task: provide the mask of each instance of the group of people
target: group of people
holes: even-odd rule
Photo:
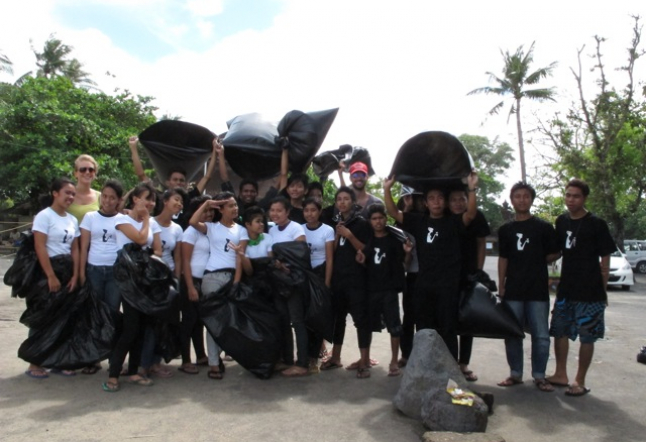
[[[303,174],[288,175],[288,150],[283,151],[280,173],[263,199],[258,199],[258,183],[250,178],[241,181],[236,195],[227,175],[224,148],[216,137],[205,176],[187,192],[187,174],[176,167],[169,172],[164,193],[156,190],[145,175],[137,150],[137,137],[130,138],[131,157],[141,183],[127,193],[116,180],[107,180],[99,193],[91,188],[100,167],[92,157],[82,154],[74,163],[76,183],[63,177],[52,183],[49,205],[35,216],[33,227],[35,253],[51,293],[90,283],[95,293],[114,313],[122,312],[123,326],[110,355],[108,380],[101,385],[106,392],[119,392],[121,375],[135,385],[152,386],[151,376],[169,377],[174,374],[157,353],[151,317],[121,296],[113,270],[118,254],[131,242],[159,257],[180,282],[181,323],[178,331],[182,361],[179,370],[187,374],[198,374],[200,365],[208,365],[208,378],[219,380],[224,376],[226,358],[212,333],[205,333],[198,301],[232,283],[256,278],[256,260],[274,257],[274,245],[299,241],[308,245],[311,268],[330,293],[333,308],[331,347],[329,353],[323,336],[306,326],[306,293],[289,288],[273,295],[272,306],[280,320],[281,348],[274,368],[289,377],[343,367],[341,356],[348,313],[356,328],[359,351],[358,360],[346,366],[361,379],[370,377],[370,368],[378,362],[370,357],[372,333],[386,328],[392,340],[388,376],[398,376],[410,357],[415,329],[435,328],[469,382],[478,378],[469,367],[473,337],[457,335],[460,292],[469,286],[468,276],[484,268],[485,238],[491,233],[485,217],[476,207],[477,173],[470,173],[463,188],[414,190],[403,185],[398,203],[392,196],[393,177],[384,180],[384,202],[367,192],[368,166],[360,161],[349,166],[350,186],[346,186],[340,169],[341,186],[336,190],[333,206],[322,208],[323,187]],[[532,337],[532,375],[539,390],[548,391],[569,383],[566,368],[568,339],[581,338],[579,371],[565,393],[578,396],[586,393],[585,376],[592,357],[594,341],[602,336],[609,254],[616,249],[605,223],[584,209],[589,189],[581,180],[572,180],[565,189],[568,212],[557,219],[556,228],[530,214],[535,190],[525,182],[514,185],[510,195],[516,219],[500,228],[499,292],[520,323],[529,325]],[[511,386],[522,383],[523,363],[522,339],[505,339],[510,375],[498,385]],[[547,264],[563,255],[563,272],[550,328]],[[61,280],[49,261],[57,255],[71,255],[74,267],[70,280]],[[203,193],[218,163],[223,190],[212,197]],[[553,377],[545,377],[551,335],[555,337],[557,367]],[[32,363],[25,374],[35,378],[47,378],[50,372]],[[289,275],[290,265],[274,258],[271,266]],[[99,361],[80,370],[92,375],[102,368]],[[400,231],[387,226],[388,215],[394,219]],[[53,370],[61,375],[74,376],[75,370]],[[403,318],[400,314],[399,292],[402,296]],[[191,342],[197,359],[191,358]]]

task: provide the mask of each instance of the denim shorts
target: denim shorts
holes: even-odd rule
[[[550,336],[557,338],[567,337],[573,341],[578,337],[581,343],[593,343],[604,337],[605,326],[604,315],[606,306],[606,302],[571,302],[566,299],[557,299],[554,304],[550,328]]]

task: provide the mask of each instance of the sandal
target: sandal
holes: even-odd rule
[[[154,375],[160,378],[169,378],[173,376],[174,374],[172,371],[167,368],[160,366],[158,367],[152,367],[148,370],[148,374],[150,375]]]
[[[371,377],[370,368],[366,367],[362,367],[357,369],[357,373],[356,377],[359,379],[365,379]]]
[[[207,355],[196,360],[196,364],[194,365],[201,366],[208,366],[208,359]]]
[[[222,380],[223,378],[223,374],[221,371],[210,370],[207,372],[207,376],[209,379],[218,380]]]
[[[82,374],[88,375],[92,375],[97,373],[98,371],[102,369],[103,368],[99,365],[92,365],[90,366],[84,367],[81,371]]]
[[[520,379],[516,378],[510,376],[504,380],[496,384],[499,386],[505,387],[509,387],[521,384],[524,382]]]
[[[555,390],[553,386],[545,379],[544,378],[542,379],[536,379],[535,378],[534,383],[539,390],[543,392],[552,392]]]
[[[477,375],[470,370],[465,370],[467,371],[462,371],[462,373],[467,381],[472,382],[474,382],[478,380],[478,379]]]
[[[141,376],[134,379],[132,378],[128,378],[127,382],[130,384],[147,387],[151,386],[155,383],[152,379],[145,377],[141,377]]]
[[[327,360],[321,364],[320,369],[321,371],[325,371],[343,367],[343,366],[344,365],[339,362],[335,362],[330,359]]]
[[[103,391],[111,393],[118,392],[120,389],[120,385],[121,384],[108,381],[103,383],[102,386]]]
[[[390,377],[395,377],[401,375],[401,371],[397,363],[393,364],[390,364],[388,374],[386,374]]]
[[[49,377],[49,374],[43,369],[30,369],[24,372],[27,376],[28,376],[35,379],[45,379]]]
[[[590,389],[583,386],[577,385],[571,385],[565,392],[565,396],[578,397],[583,396],[587,394],[591,391]]]
[[[55,368],[54,368],[50,370],[50,373],[60,375],[66,377],[71,377],[76,376],[76,371],[72,370],[66,370]]]
[[[190,364],[191,363],[187,364],[184,364],[179,367],[178,366],[178,370],[184,373],[194,375],[199,373],[199,370],[196,365]]]

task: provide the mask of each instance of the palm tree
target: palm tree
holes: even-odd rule
[[[13,64],[10,59],[6,56],[4,54],[0,53],[0,72],[6,72],[9,74],[13,74],[12,64]]]
[[[542,102],[547,100],[554,101],[555,88],[524,89],[525,87],[535,85],[542,79],[552,75],[556,62],[551,63],[548,67],[540,68],[529,74],[530,66],[533,61],[534,41],[525,54],[522,44],[513,55],[507,51],[502,53],[504,61],[503,75],[501,79],[491,72],[485,72],[490,77],[490,81],[498,85],[493,87],[488,86],[476,89],[468,93],[468,95],[483,93],[500,95],[504,99],[489,111],[490,115],[497,114],[505,104],[504,98],[510,95],[513,99],[508,116],[508,121],[512,114],[516,114],[516,122],[518,135],[519,153],[522,180],[526,182],[526,173],[523,136],[521,124],[521,98],[528,98]]]
[[[68,78],[76,85],[83,87],[91,87],[97,84],[89,78],[89,73],[82,70],[83,64],[76,59],[67,60],[67,56],[72,52],[73,47],[63,44],[61,40],[56,38],[53,35],[45,42],[42,53],[32,48],[37,60],[36,64],[38,68],[36,75],[40,77],[52,78],[58,76],[63,76]]]

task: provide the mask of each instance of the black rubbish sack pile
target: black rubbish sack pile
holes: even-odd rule
[[[167,363],[178,356],[181,351],[177,332],[179,323],[179,297],[177,289],[178,285],[173,273],[162,259],[152,254],[151,250],[144,250],[138,244],[131,243],[126,245],[117,253],[117,259],[113,267],[114,277],[121,294],[123,301],[140,312],[154,318],[152,325],[155,333],[155,354],[161,355]]]
[[[251,285],[230,282],[215,293],[204,293],[200,298],[200,316],[209,333],[222,349],[243,367],[261,379],[269,379],[273,372],[274,366],[279,357],[281,345],[281,333],[278,315],[269,299],[264,296],[258,296]]]
[[[212,153],[212,142],[215,136],[210,130],[195,124],[177,120],[162,120],[150,126],[139,134],[139,139],[151,161],[156,172],[161,181],[165,182],[169,177],[169,170],[174,167],[181,167],[187,172],[187,181],[191,181],[201,170]]]
[[[458,334],[478,337],[499,339],[512,338],[524,338],[523,328],[516,318],[509,306],[480,282],[471,282],[467,288],[462,291],[459,310],[459,317]]]
[[[411,138],[400,147],[393,164],[390,175],[398,181],[419,191],[423,191],[430,188],[441,188],[445,189],[458,188],[463,188],[465,183],[464,179],[469,175],[473,168],[473,161],[470,155],[459,139],[449,133],[438,131],[430,131],[421,133]]]
[[[24,298],[28,296],[31,290],[36,287],[31,282],[35,280],[37,270],[39,272],[39,266],[34,247],[34,242],[33,233],[30,231],[21,234],[22,241],[21,246],[18,250],[12,266],[8,269],[4,276],[4,284],[12,287],[10,296],[15,297]]]
[[[326,179],[332,173],[338,170],[340,162],[344,161],[344,171],[349,172],[350,166],[357,162],[362,162],[368,166],[369,176],[376,174],[371,163],[371,158],[367,149],[359,146],[354,147],[348,144],[344,144],[335,150],[323,152],[315,156],[312,162],[314,173],[322,180]]]
[[[262,180],[274,177],[280,172],[280,160],[283,149],[289,149],[289,170],[293,172],[304,172],[320,148],[338,112],[338,108],[315,112],[303,112],[295,110],[288,112],[277,124],[264,118],[261,114],[255,113],[240,115],[227,122],[228,130],[223,140],[226,151],[227,162],[235,173],[243,178],[251,178]]]
[[[303,295],[303,302],[305,310],[305,326],[316,334],[331,342],[333,338],[333,329],[334,325],[331,292],[325,285],[324,281],[311,269],[310,250],[306,242],[302,241],[291,241],[272,245],[272,250],[276,259],[288,266],[290,272],[286,273],[279,269],[274,268],[270,269],[271,276],[278,283],[273,286],[281,293],[291,294],[291,290],[299,290]],[[291,287],[290,291],[282,291],[281,285]]]
[[[70,255],[61,255],[50,258],[52,267],[61,284],[61,289],[54,293],[50,292],[47,280],[38,263],[33,248],[33,238],[28,238],[23,244],[11,269],[6,273],[11,275],[9,279],[19,280],[20,287],[17,296],[25,297],[27,308],[20,318],[20,322],[29,327],[31,336],[20,345],[17,356],[29,363],[47,368],[68,369],[72,370],[88,366],[105,359],[109,356],[116,338],[118,317],[112,313],[107,305],[96,298],[89,283],[70,292],[66,287],[72,277],[73,263]],[[31,256],[33,261],[28,261],[27,256]],[[21,275],[21,268],[25,273]]]

